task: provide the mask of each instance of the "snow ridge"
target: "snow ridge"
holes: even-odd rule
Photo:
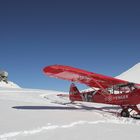
[[[13,82],[9,81],[7,82],[9,83],[3,82],[5,81],[0,81],[0,88],[20,88],[20,86],[19,86]]]

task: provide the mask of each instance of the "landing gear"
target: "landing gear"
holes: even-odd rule
[[[123,109],[121,112],[121,116],[124,117],[130,117],[130,113],[129,113],[128,109]]]
[[[123,117],[129,117],[137,119],[140,119],[140,111],[137,106],[129,106],[125,108],[121,108],[123,109],[120,114],[122,118]],[[133,111],[136,112],[132,114],[131,112]],[[129,110],[130,110],[130,111],[129,112]]]

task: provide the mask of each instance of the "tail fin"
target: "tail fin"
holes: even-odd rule
[[[80,94],[79,90],[78,89],[73,82],[70,87],[70,89],[69,94],[72,95]]]
[[[74,101],[82,101],[82,97],[80,92],[77,87],[76,87],[74,83],[72,83],[70,87],[69,95],[69,99],[73,102]]]

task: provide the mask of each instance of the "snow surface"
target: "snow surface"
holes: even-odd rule
[[[20,88],[20,86],[19,86],[13,82],[9,81],[7,82],[9,83],[3,82],[5,81],[0,81],[0,88]]]
[[[73,103],[72,105],[67,97],[62,98],[57,96],[57,94],[68,94],[61,92],[57,91],[45,90],[33,89],[11,88],[0,88],[0,108],[1,112],[0,117],[0,140],[48,140],[94,140],[92,139],[101,140],[112,140],[125,139],[130,140],[134,139],[136,140],[140,139],[140,120],[136,120],[131,118],[125,118],[119,117],[118,113],[121,111],[120,107],[102,104],[79,102]],[[129,78],[129,72],[127,72],[128,76]],[[133,70],[137,70],[136,68]]]
[[[133,66],[133,67],[119,75],[120,76],[115,77],[117,78],[125,80],[136,83],[140,83],[140,63],[137,64]]]

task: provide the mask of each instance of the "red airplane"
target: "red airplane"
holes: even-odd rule
[[[122,110],[120,114],[123,117],[132,117],[136,118],[140,117],[140,111],[137,106],[140,102],[140,84],[133,83],[115,78],[91,72],[90,72],[80,69],[68,66],[60,65],[52,65],[44,68],[43,70],[45,74],[51,77],[59,78],[61,79],[68,80],[74,82],[78,82],[86,85],[92,88],[93,89],[92,91],[88,91],[80,92],[75,85],[75,84],[72,83],[70,87],[69,98],[72,101],[83,101],[88,102],[101,103],[121,106]],[[130,115],[131,113],[130,114],[131,111],[135,111],[135,115]]]

